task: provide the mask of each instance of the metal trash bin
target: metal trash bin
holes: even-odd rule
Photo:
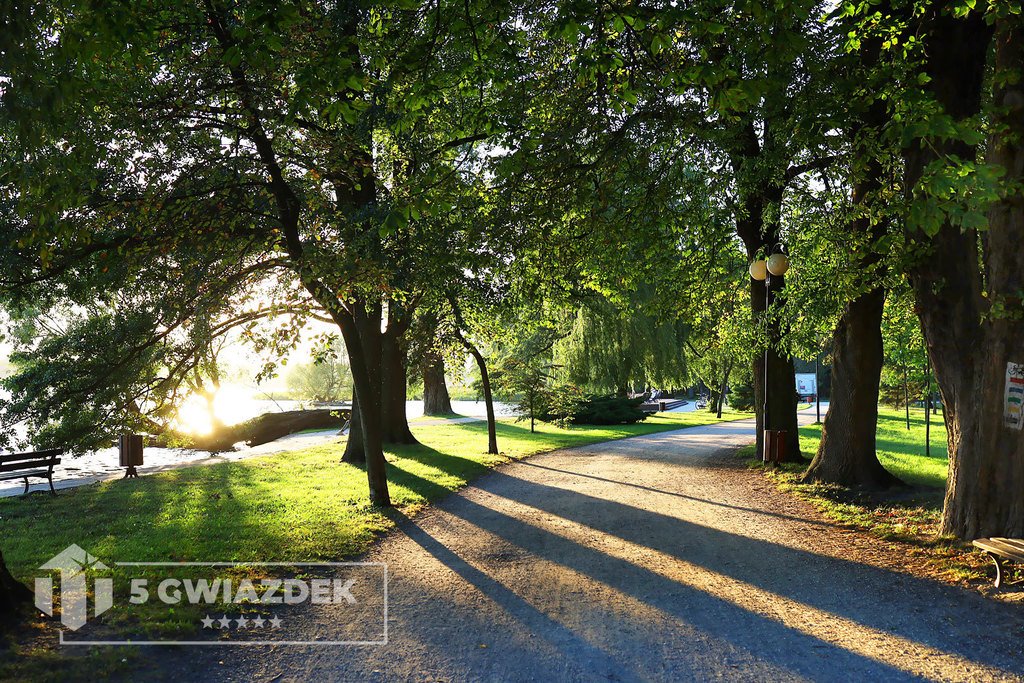
[[[143,436],[135,434],[122,434],[119,438],[118,442],[119,454],[119,465],[127,468],[124,478],[133,477],[138,477],[138,473],[135,467],[143,465]]]
[[[766,464],[780,464],[785,459],[787,430],[764,430],[763,437],[763,462]]]

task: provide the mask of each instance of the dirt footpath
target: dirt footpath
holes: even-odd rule
[[[837,529],[801,501],[775,491],[759,474],[744,470],[729,454],[752,439],[753,425],[746,420],[641,437],[543,455],[498,469],[391,533],[365,559],[388,563],[390,582],[389,643],[383,646],[225,648],[198,653],[187,669],[206,680],[497,681],[876,680],[1020,680],[1024,675],[1024,613],[1019,605],[1009,605],[911,574],[899,552],[856,533]],[[343,617],[336,606],[308,606],[301,616],[302,632],[321,638]]]

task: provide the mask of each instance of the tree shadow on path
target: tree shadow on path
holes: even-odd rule
[[[1012,672],[1024,672],[1024,658],[1013,636],[1024,628],[1024,620],[1007,606],[990,603],[976,594],[906,574],[715,529],[651,511],[515,477],[503,472],[493,472],[477,482],[476,487],[496,496],[566,519],[701,567],[872,629],[989,667]],[[648,569],[588,547],[462,496],[445,501],[444,511],[534,555],[590,577],[770,661],[812,679],[833,679],[837,671],[858,672],[871,678],[907,678],[911,675],[893,666],[857,654],[757,614],[707,592],[685,586]],[[412,523],[405,523],[402,530],[449,567],[458,555]],[[496,596],[493,580],[478,570],[451,568],[508,609],[508,588]],[[830,675],[822,675],[820,656],[827,654]],[[794,651],[817,656],[809,659],[793,656]]]

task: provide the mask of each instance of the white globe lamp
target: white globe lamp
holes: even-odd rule
[[[766,266],[769,273],[774,276],[783,276],[788,270],[790,264],[787,256],[783,253],[777,253],[771,255],[767,260]]]

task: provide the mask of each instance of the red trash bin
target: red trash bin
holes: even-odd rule
[[[785,458],[787,430],[765,430],[763,434],[763,462],[767,464],[780,464]]]

